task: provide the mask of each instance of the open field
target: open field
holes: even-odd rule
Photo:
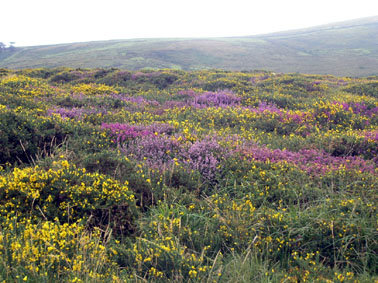
[[[378,229],[377,222],[378,77],[351,78],[327,75],[279,74],[266,71],[236,72],[213,70],[188,72],[179,70],[129,71],[114,69],[56,69],[0,70],[0,280],[11,282],[303,282],[377,282]]]
[[[133,70],[148,68],[158,69],[165,68],[188,70],[213,69],[217,68],[229,70],[253,70],[260,69],[278,72],[294,72],[318,74],[329,74],[347,76],[369,76],[378,74],[378,16],[356,20],[299,30],[262,35],[240,37],[218,38],[197,38],[135,39],[61,44],[57,45],[26,47],[21,47],[11,52],[0,52],[0,67],[15,68],[31,68],[64,66],[78,68],[112,67]]]

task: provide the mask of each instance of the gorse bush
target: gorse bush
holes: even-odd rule
[[[264,71],[238,72],[215,70],[186,72],[175,70],[145,70],[134,72],[115,69],[43,69],[0,70],[0,279],[7,282],[39,282],[62,281],[77,282],[230,282],[377,282],[377,195],[378,101],[375,93],[377,78],[352,78],[316,75],[278,74]]]
[[[95,229],[92,233],[88,233],[83,225],[76,223],[70,223],[60,224],[59,221],[46,221],[42,224],[33,224],[30,220],[24,221],[20,221],[15,217],[4,224],[1,232],[0,241],[0,251],[3,260],[1,264],[2,271],[15,281],[21,280],[26,281],[44,281],[68,279],[73,281],[92,280],[105,280],[109,278],[113,272],[110,264],[109,266],[110,259],[109,255],[106,251],[106,238],[102,237],[100,229]],[[16,274],[22,274],[22,276]]]
[[[0,178],[1,204],[1,211],[7,214],[2,217],[13,215],[23,215],[34,219],[38,218],[52,221],[57,218],[60,223],[68,223],[76,222],[80,220],[87,221],[93,221],[97,227],[104,227],[108,226],[116,230],[120,230],[127,234],[133,227],[133,221],[136,212],[134,202],[134,196],[130,191],[126,183],[122,185],[106,176],[95,173],[86,173],[86,169],[79,169],[64,160],[59,163],[52,164],[58,168],[52,168],[46,171],[37,167],[21,169],[16,168],[9,174]],[[13,208],[14,210],[8,212],[9,208]]]

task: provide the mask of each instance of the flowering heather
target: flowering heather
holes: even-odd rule
[[[162,123],[154,123],[150,125],[133,125],[117,123],[103,123],[101,126],[102,129],[106,129],[110,130],[110,133],[115,137],[118,142],[123,142],[129,139],[132,139],[137,137],[141,137],[154,134],[165,134],[169,135],[173,133],[174,127],[168,124]]]
[[[337,84],[342,86],[346,86],[348,84],[345,80],[341,79],[339,79],[338,81],[337,79]]]
[[[186,89],[188,90],[181,90],[177,92],[178,96],[186,98],[193,98],[199,94],[195,91],[191,89]]]
[[[318,175],[319,174],[323,174],[327,172],[345,168],[347,170],[358,170],[362,172],[368,172],[375,173],[375,164],[368,162],[357,156],[351,157],[335,157],[323,151],[312,149],[303,149],[298,152],[294,152],[286,150],[282,150],[278,149],[272,150],[265,147],[261,147],[256,145],[244,146],[240,151],[245,155],[258,161],[267,162],[267,161],[275,163],[284,161],[295,165],[309,173]]]
[[[177,92],[177,94],[176,98],[181,98],[179,99],[165,101],[161,108],[159,108],[153,113],[159,114],[163,114],[165,109],[171,109],[187,107],[193,106],[193,102],[199,94],[195,91],[190,89],[188,90],[181,90]]]
[[[296,111],[283,109],[272,103],[262,102],[260,102],[258,106],[259,107],[252,108],[254,107],[248,107],[249,110],[259,115],[265,115],[273,114],[273,117],[277,117],[282,124],[283,125],[289,123],[295,123],[298,125],[308,125],[308,120],[312,120],[312,114],[297,110]]]
[[[241,99],[233,93],[229,91],[220,91],[216,92],[206,92],[200,95],[195,97],[193,100],[192,106],[200,108],[203,107],[223,107],[234,106],[239,105]]]
[[[279,108],[274,104],[265,102],[260,102],[257,108],[252,109],[253,111],[260,112],[264,113],[265,111],[273,113],[276,113],[280,114],[284,112],[285,111]]]
[[[134,103],[140,106],[152,105],[153,106],[157,106],[161,105],[155,100],[148,100],[141,96],[130,96],[123,94],[111,94],[111,97],[114,98],[119,99],[126,102]]]
[[[229,155],[226,149],[217,142],[215,137],[208,137],[203,140],[183,145],[178,142],[176,138],[171,138],[164,135],[162,136],[149,135],[121,146],[123,153],[147,164],[152,167],[157,169],[168,168],[175,162],[181,163],[191,169],[198,171],[205,180],[210,181],[214,179],[218,166],[223,159]]]
[[[321,89],[320,87],[322,82],[318,80],[311,82],[306,85],[306,90],[309,92],[313,91],[317,91]]]
[[[214,178],[219,165],[220,161],[228,155],[225,149],[216,141],[215,137],[208,137],[200,141],[193,143],[185,152],[186,160],[185,160],[191,169],[199,171],[204,179],[211,182]]]
[[[110,124],[104,123],[101,126],[102,129],[106,129],[110,131],[110,133],[115,139],[114,141],[118,144],[137,137],[147,136],[152,134],[152,132],[148,130],[144,129],[142,129],[139,127],[128,125],[129,124],[114,123]]]
[[[363,115],[369,117],[371,117],[378,114],[378,107],[369,107],[363,102],[354,102],[346,103],[335,102],[335,104],[341,104],[343,108],[343,109],[347,111],[351,109],[355,114]]]
[[[371,141],[377,143],[378,143],[378,131],[372,131],[370,132],[366,132],[365,135],[364,134],[366,140]]]
[[[77,108],[73,107],[75,108],[54,108],[50,109],[47,111],[48,115],[57,114],[58,114],[63,118],[81,118],[87,115],[97,114],[102,113],[100,114],[105,115],[107,113],[107,109],[95,109],[81,108]]]
[[[144,125],[137,126],[135,127],[142,131],[144,130],[147,131],[154,133],[171,135],[174,131],[174,127],[168,124],[164,123],[154,123],[149,125],[143,126]]]
[[[182,155],[182,147],[178,141],[169,137],[165,136],[146,135],[142,139],[134,140],[128,143],[121,144],[121,151],[127,156],[135,159],[139,161],[143,162],[152,168],[161,170],[165,168],[169,168],[174,163],[174,159]]]
[[[182,101],[168,101],[164,103],[162,108],[164,109],[160,109],[157,111],[154,112],[156,113],[164,113],[164,111],[162,110],[166,109],[183,108],[181,107],[189,106],[188,102]]]

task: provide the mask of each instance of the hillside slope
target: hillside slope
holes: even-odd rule
[[[188,70],[218,68],[229,70],[241,70],[264,69],[279,72],[294,72],[358,76],[376,75],[378,71],[378,16],[298,30],[262,35],[242,37],[214,38],[197,38],[187,39],[179,38],[114,40],[28,47],[19,48],[13,52],[3,52],[0,56],[0,67],[14,68],[49,67],[67,66],[76,68],[107,67],[114,67],[135,70],[143,68],[174,68]]]

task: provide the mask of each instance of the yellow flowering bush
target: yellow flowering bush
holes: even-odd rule
[[[44,81],[36,78],[32,78],[27,76],[17,75],[11,75],[0,79],[0,89],[7,92],[23,97],[32,97],[45,96],[52,93],[53,89]]]
[[[78,168],[64,160],[53,164],[52,168],[45,170],[37,166],[23,169],[15,168],[11,173],[0,177],[0,192],[1,196],[0,211],[3,216],[14,215],[23,218],[43,219],[51,221],[57,217],[61,223],[72,223],[80,220],[89,221],[95,226],[102,227],[109,226],[124,233],[132,230],[136,209],[134,202],[134,196],[129,189],[126,183],[122,185],[116,181],[98,173],[87,173],[85,169]]]
[[[100,84],[101,85],[91,84],[80,84],[76,86],[74,86],[71,88],[72,92],[78,94],[91,95],[108,94],[117,93],[119,92],[112,87],[106,85]]]
[[[49,281],[54,279],[59,280],[72,278],[77,278],[83,280],[97,280],[107,278],[114,272],[106,248],[107,235],[103,236],[100,230],[96,228],[92,232],[88,232],[82,224],[76,222],[71,224],[67,223],[62,224],[56,219],[52,221],[43,221],[34,225],[30,219],[20,219],[16,217],[10,217],[3,224],[0,233],[0,258],[2,258],[1,267],[6,269],[8,280],[15,280],[16,276],[32,278],[37,278]]]

